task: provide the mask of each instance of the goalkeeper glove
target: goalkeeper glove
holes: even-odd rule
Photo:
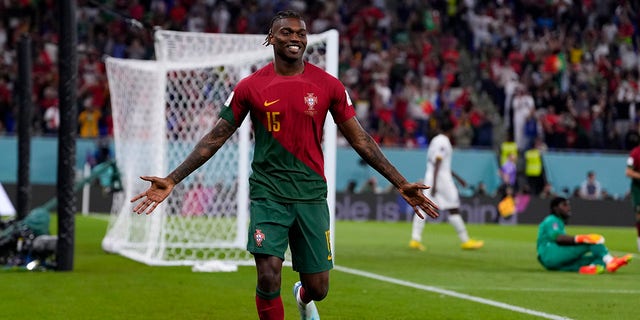
[[[603,236],[598,234],[579,234],[574,237],[574,242],[577,244],[602,244],[606,241],[605,240]]]

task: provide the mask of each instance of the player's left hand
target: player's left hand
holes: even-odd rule
[[[130,200],[132,203],[142,199],[144,201],[139,202],[132,211],[139,214],[145,213],[147,215],[152,213],[155,208],[164,200],[166,199],[173,189],[175,185],[171,179],[152,176],[141,176],[140,179],[151,182],[151,186],[145,191],[135,196]]]
[[[602,244],[605,242],[605,238],[601,235],[599,234],[595,234],[591,233],[593,234],[580,234],[575,236],[574,238],[574,242],[578,244]]]
[[[426,213],[429,217],[433,218],[437,218],[439,216],[438,209],[437,205],[428,198],[424,194],[423,190],[429,189],[430,187],[424,184],[418,183],[407,183],[399,188],[399,192],[408,204],[413,208],[416,215],[423,219],[425,218],[422,212]]]

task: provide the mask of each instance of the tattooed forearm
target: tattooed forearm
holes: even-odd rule
[[[389,161],[382,152],[376,142],[372,139],[370,135],[363,131],[356,136],[355,140],[350,142],[358,154],[372,167],[387,179],[396,187],[398,187],[407,182],[407,181]]]
[[[193,150],[181,164],[168,175],[168,178],[172,179],[176,185],[190,174],[201,166],[213,156],[233,133],[235,132],[236,128],[228,122],[226,120],[220,119],[211,131],[206,134],[198,143]]]

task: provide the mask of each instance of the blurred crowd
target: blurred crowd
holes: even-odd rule
[[[521,153],[529,149],[538,138],[550,148],[626,150],[639,141],[636,102],[640,102],[638,39],[640,3],[624,0],[497,0],[491,1],[457,0],[325,0],[77,0],[79,71],[78,79],[79,133],[81,137],[110,136],[113,128],[103,56],[137,59],[154,59],[152,28],[200,32],[239,33],[265,33],[273,13],[283,9],[296,9],[304,14],[311,34],[335,28],[340,32],[339,76],[349,91],[360,121],[382,146],[425,147],[441,119],[450,118],[456,123],[454,144],[458,147],[494,147],[510,136]],[[27,33],[32,37],[34,60],[33,68],[35,113],[33,126],[36,134],[54,134],[59,126],[58,102],[57,47],[59,39],[56,1],[1,0],[0,8],[0,132],[15,134],[17,113],[15,86],[17,74],[17,46],[22,34]],[[137,27],[122,16],[141,22],[146,28]]]

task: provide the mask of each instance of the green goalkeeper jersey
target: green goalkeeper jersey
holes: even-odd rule
[[[537,246],[537,250],[539,255],[545,251],[548,247],[557,245],[556,240],[557,236],[560,235],[566,234],[565,227],[565,222],[559,217],[553,214],[549,214],[539,225],[538,231]]]

